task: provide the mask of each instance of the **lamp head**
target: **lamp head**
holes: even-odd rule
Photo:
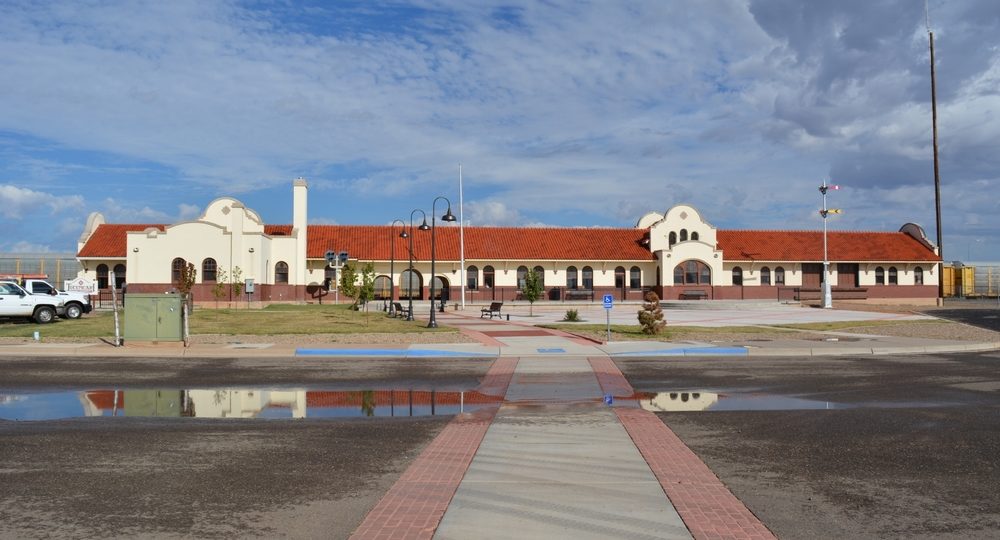
[[[441,220],[445,222],[454,222],[457,220],[453,213],[452,212],[450,206],[449,206],[445,215],[441,217]]]
[[[423,230],[425,231],[430,229],[430,227],[426,222],[426,218],[424,218],[423,222],[418,228],[419,230]]]
[[[399,236],[404,239],[409,237],[409,235],[404,229],[400,234]]]

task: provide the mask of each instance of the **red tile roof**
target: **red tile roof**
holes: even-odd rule
[[[151,227],[164,231],[166,225],[154,224],[101,224],[92,234],[77,256],[83,258],[106,257],[113,257],[124,258],[126,253],[126,232],[140,232]]]
[[[718,230],[717,243],[727,261],[823,261],[823,232],[817,231]],[[910,235],[900,232],[828,232],[828,260],[851,262],[876,261],[940,261],[939,257]]]
[[[656,259],[642,242],[648,231],[634,228],[600,228],[466,227],[465,232],[465,259],[470,260],[518,260],[643,261]],[[396,261],[408,259],[409,240],[398,237],[403,228],[384,225],[311,225],[308,229],[307,258],[323,259],[327,250],[346,251],[353,260],[389,260],[393,249]],[[822,261],[822,231],[803,231],[718,230],[717,235],[718,245],[727,261]],[[897,232],[832,232],[827,235],[830,261],[936,261],[941,259],[908,234]],[[155,227],[164,230],[164,225],[104,225],[99,226],[80,252],[78,257],[126,257],[125,233]],[[459,261],[459,228],[452,226],[440,226],[435,231],[435,257],[441,261]],[[414,260],[425,261],[431,258],[431,232],[413,229]],[[271,235],[289,235],[292,229],[291,225],[266,225],[265,233]]]

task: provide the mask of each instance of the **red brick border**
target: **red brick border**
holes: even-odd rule
[[[694,538],[771,539],[776,538],[687,446],[653,413],[639,409],[617,408],[615,412]]]
[[[428,539],[432,537],[482,441],[496,413],[496,407],[454,418],[416,459],[369,513],[352,535],[352,539],[376,539],[413,538]],[[482,393],[501,396],[505,394],[517,363],[515,358],[499,358],[493,365],[477,390]]]
[[[588,360],[604,394],[611,394],[617,398],[632,398],[635,392],[633,388],[628,382],[611,358],[607,357],[590,357]],[[634,405],[634,399],[630,402]]]

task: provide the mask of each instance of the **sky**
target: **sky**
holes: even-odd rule
[[[474,225],[634,227],[641,216],[687,202],[717,228],[822,230],[820,183],[839,184],[827,204],[844,212],[828,219],[830,230],[896,231],[907,222],[918,223],[936,243],[929,48],[924,0],[734,0],[564,1],[418,0],[409,2],[351,1],[0,1],[0,252],[74,252],[89,213],[99,210],[110,223],[172,223],[196,218],[215,197],[235,196],[271,224],[291,223],[292,181],[301,176],[309,181],[309,221],[315,224],[388,224],[449,200],[458,215],[461,164],[465,222]],[[993,0],[931,0],[927,4],[935,45],[944,259],[1000,261],[1000,3]]]

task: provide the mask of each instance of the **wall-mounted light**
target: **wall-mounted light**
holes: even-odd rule
[[[254,251],[255,251],[253,247],[252,247],[250,248],[249,249],[249,253],[254,253]]]
[[[139,248],[138,247],[134,247],[132,251],[135,253],[138,253],[139,252]]]

